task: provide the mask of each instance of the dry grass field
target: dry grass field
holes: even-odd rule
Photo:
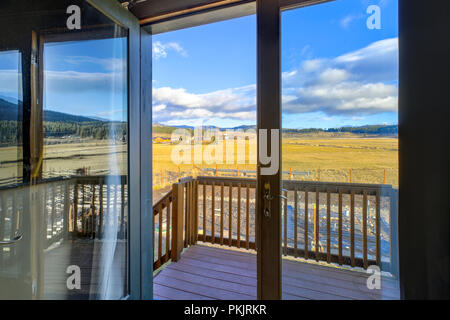
[[[368,137],[353,135],[308,135],[287,135],[283,136],[282,152],[284,179],[289,179],[288,171],[300,171],[310,173],[306,176],[293,176],[292,179],[307,180],[318,180],[320,166],[320,181],[349,182],[352,175],[352,182],[380,184],[384,182],[384,176],[386,171],[386,183],[398,187],[398,139],[391,137]],[[124,174],[126,170],[126,146],[122,144],[111,144],[103,140],[87,140],[68,143],[57,143],[53,141],[45,146],[45,156],[43,164],[44,176],[70,175],[75,173],[77,169],[85,167],[90,169],[90,174]],[[167,143],[154,143],[153,148],[154,185],[158,188],[169,184],[178,178],[179,171],[182,176],[208,174],[203,168],[216,169],[215,164],[184,164],[178,165],[172,162],[171,155],[174,145]],[[2,147],[0,151],[0,180],[17,175],[18,169],[18,147]],[[218,169],[229,169],[242,171],[247,170],[255,170],[256,166],[252,164],[219,164]],[[118,166],[111,167],[110,157],[117,159]],[[249,146],[247,142],[246,151],[246,160],[248,161]]]
[[[341,135],[337,137],[323,135],[319,136],[304,135],[283,136],[282,153],[282,168],[285,173],[283,179],[289,179],[289,171],[309,172],[309,176],[294,176],[293,179],[308,180],[319,180],[319,166],[320,168],[320,181],[349,182],[352,174],[352,182],[380,184],[384,183],[384,175],[386,171],[386,183],[398,187],[398,139],[390,137],[366,137],[354,135]],[[178,166],[171,161],[171,153],[174,145],[166,144],[153,144],[153,163],[154,175],[159,175],[166,172],[178,172],[179,167],[182,175],[186,175],[196,170],[192,165],[182,164]],[[255,170],[255,165],[238,165],[219,164],[217,169]],[[208,165],[204,163],[202,166],[196,164],[196,167],[211,168],[215,169],[215,165]],[[250,149],[247,144],[246,153]]]

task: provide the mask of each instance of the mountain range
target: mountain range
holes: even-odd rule
[[[338,128],[332,128],[324,129],[320,128],[300,129],[291,129],[287,128],[283,129],[283,132],[288,133],[303,133],[326,132],[345,132],[359,134],[382,135],[398,135],[398,125],[367,125],[354,127],[350,126],[346,126]],[[94,122],[101,123],[108,122],[109,120],[96,117],[89,117],[69,114],[61,112],[46,110],[44,110],[44,121],[48,122],[83,123]],[[4,120],[15,121],[22,118],[22,108],[19,108],[21,101],[14,103],[13,99],[2,96],[0,96],[0,121]],[[177,129],[183,129],[194,130],[194,126],[170,126],[158,123],[153,123],[153,131],[156,133],[170,133]],[[256,129],[256,125],[242,125],[236,127],[224,128],[213,126],[207,126],[203,127],[204,130],[211,129],[218,129],[222,131],[229,130],[241,130]]]

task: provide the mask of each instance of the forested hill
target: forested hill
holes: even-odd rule
[[[59,112],[47,110],[44,110],[44,121],[53,122],[88,122],[97,121],[96,119]],[[12,103],[0,98],[0,120],[17,121],[18,119],[22,119],[22,107],[19,108],[17,104]]]
[[[86,117],[73,115],[54,111],[44,110],[44,132],[46,138],[53,137],[73,136],[83,138],[106,139],[113,139],[122,141],[126,141],[127,128],[127,124],[122,122],[115,122],[90,118]],[[0,98],[0,145],[15,145],[21,143],[22,129],[22,122],[17,120],[22,120],[22,108],[15,104]]]

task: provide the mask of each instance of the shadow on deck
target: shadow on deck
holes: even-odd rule
[[[249,300],[256,299],[257,294],[256,285],[256,253],[226,249],[205,245],[195,245],[185,250],[179,262],[171,263],[154,277],[154,298],[162,300],[206,300],[210,299],[225,300]],[[390,278],[383,277],[380,290],[369,290],[366,285],[367,279],[370,275],[364,272],[351,270],[290,259],[283,259],[283,299],[290,300],[363,300],[386,299],[399,299],[399,290],[396,281]]]

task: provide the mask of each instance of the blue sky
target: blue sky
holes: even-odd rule
[[[334,2],[283,12],[282,20],[283,127],[302,128],[317,127],[328,128],[348,125],[385,124],[397,123],[398,57],[397,0],[339,0]],[[192,125],[200,123],[227,127],[256,123],[256,16],[251,16],[153,36],[153,102],[154,122],[176,125]],[[126,39],[111,39],[68,43],[47,44],[45,48],[45,109],[115,120],[126,120],[126,98],[125,71]],[[19,89],[17,53],[0,53],[0,96],[17,98]],[[365,24],[369,15],[366,11],[369,5],[379,5],[381,9],[381,30],[369,30]]]
[[[398,36],[397,21],[397,0],[372,1],[366,0],[340,0],[335,2],[284,12],[282,16],[283,123],[283,127],[296,128],[320,127],[325,128],[350,125],[385,124],[397,123]],[[203,123],[225,127],[256,123],[256,16],[251,16],[154,36],[154,121],[174,125]],[[366,11],[369,5],[380,5],[381,11],[381,30],[369,30],[365,24],[369,16]]]

